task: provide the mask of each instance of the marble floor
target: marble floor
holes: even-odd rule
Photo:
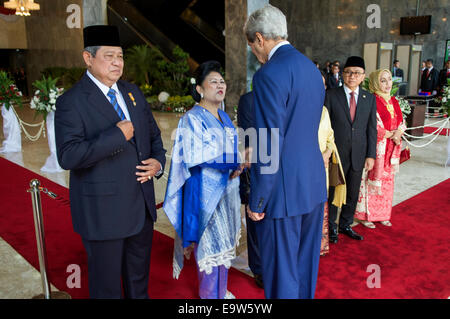
[[[450,178],[450,167],[445,165],[447,158],[447,137],[440,136],[428,146],[423,148],[411,148],[411,160],[403,163],[397,176],[394,197],[394,205],[403,201],[445,180]],[[39,272],[33,267],[8,244],[0,238],[0,299],[19,298],[29,298],[42,292]],[[63,186],[68,187],[69,175],[67,171],[59,173],[45,173],[40,170],[49,154],[47,139],[42,137],[33,143],[22,136],[22,153],[0,154],[3,157],[37,173]],[[155,118],[161,130],[164,145],[167,150],[167,155],[166,173],[170,166],[170,156],[173,142],[171,136],[179,121],[180,114],[154,112]],[[243,233],[234,266],[242,271],[249,273],[247,262],[245,227],[243,227]],[[156,230],[173,238],[173,229],[163,211],[158,209],[158,220],[155,226]],[[163,202],[167,180],[167,172],[164,177],[155,181],[156,203]],[[36,123],[40,120],[34,118],[34,112],[26,105],[21,109],[16,110],[23,121],[30,123]],[[4,140],[3,131],[0,131],[0,143]],[[429,139],[413,142],[420,145]],[[0,116],[0,127],[3,127],[3,122]],[[35,133],[33,129],[29,129],[31,134]],[[427,120],[428,124],[433,120]],[[244,212],[241,208],[242,217]]]

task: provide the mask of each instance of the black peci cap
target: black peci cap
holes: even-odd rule
[[[83,32],[84,44],[84,48],[91,46],[114,46],[119,47],[121,46],[120,41],[118,29],[116,26],[100,25],[94,25],[83,28]]]
[[[364,69],[365,71],[365,64],[364,59],[358,56],[352,56],[348,58],[345,64],[344,69],[348,67],[360,67]]]

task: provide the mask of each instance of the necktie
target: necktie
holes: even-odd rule
[[[111,87],[107,94],[110,99],[110,102],[113,106],[118,115],[121,120],[125,120],[126,119],[124,114],[119,105],[116,96],[116,91],[113,89]]]
[[[430,69],[428,69],[426,77],[428,78],[430,73]]]
[[[350,115],[352,122],[353,122],[356,112],[356,104],[355,95],[354,97],[355,92],[351,92],[350,95],[351,95],[350,102]]]

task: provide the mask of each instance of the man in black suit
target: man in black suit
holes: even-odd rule
[[[254,274],[255,282],[260,288],[263,288],[262,272],[260,256],[256,234],[256,222],[249,218],[248,214],[245,214],[246,218],[247,232],[247,240],[248,258],[249,266],[253,274]],[[253,92],[251,91],[241,96],[239,102],[237,112],[237,121],[238,127],[244,131],[254,128],[253,101]],[[250,183],[250,175],[248,169],[240,175],[240,191],[241,203],[245,205],[245,211],[247,211],[247,207],[249,203]],[[245,149],[247,154],[250,144],[249,135],[240,134],[240,143],[244,144]]]
[[[439,85],[439,71],[434,68],[433,65],[433,60],[429,58],[426,62],[426,69],[423,71],[421,79],[421,83],[420,87],[419,92],[427,92],[433,94],[431,95],[436,95]]]
[[[328,59],[325,63],[325,67],[322,69],[322,73],[326,79],[326,77],[327,77],[330,72],[331,74],[331,63]]]
[[[327,89],[331,88],[335,88],[340,87],[343,85],[343,80],[342,76],[340,72],[339,65],[337,64],[333,64],[331,67],[331,73],[329,73],[326,79],[326,85]]]
[[[403,80],[404,74],[402,69],[400,68],[400,64],[399,60],[395,59],[393,65],[393,69],[392,73],[393,77],[398,77],[402,79],[403,82]]]
[[[70,191],[71,211],[74,230],[81,235],[88,257],[89,292],[91,298],[121,298],[123,286],[124,298],[147,298],[151,247],[156,211],[153,178],[162,176],[165,160],[165,151],[157,124],[143,95],[137,86],[120,80],[124,63],[117,27],[96,25],[85,28],[83,57],[88,69],[84,77],[56,101],[55,130],[58,160],[61,167],[70,171]]]
[[[364,239],[351,228],[358,198],[362,174],[364,168],[369,171],[373,168],[376,155],[377,132],[376,109],[376,101],[373,95],[359,87],[364,79],[365,71],[364,60],[360,57],[349,57],[344,67],[344,86],[326,91],[325,106],[327,107],[334,132],[335,140],[341,160],[345,176],[347,188],[347,195],[346,204],[342,208],[339,220],[339,233],[343,233],[356,240]],[[329,197],[329,234],[330,242],[337,243],[338,239],[338,233],[336,221],[337,217],[337,207],[331,204],[334,196],[334,188],[330,188]]]

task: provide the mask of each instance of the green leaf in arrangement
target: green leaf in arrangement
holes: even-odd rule
[[[63,93],[64,89],[56,87],[56,85],[58,78],[45,77],[44,75],[41,80],[37,80],[33,82],[33,86],[37,89],[34,94],[33,98],[31,99],[30,106],[33,109],[35,109],[35,117],[41,113],[45,120],[48,113],[56,110],[56,101],[59,96]]]
[[[0,71],[0,108],[3,104],[8,111],[11,105],[22,106],[22,93],[18,89],[14,82],[9,76],[7,72]]]

